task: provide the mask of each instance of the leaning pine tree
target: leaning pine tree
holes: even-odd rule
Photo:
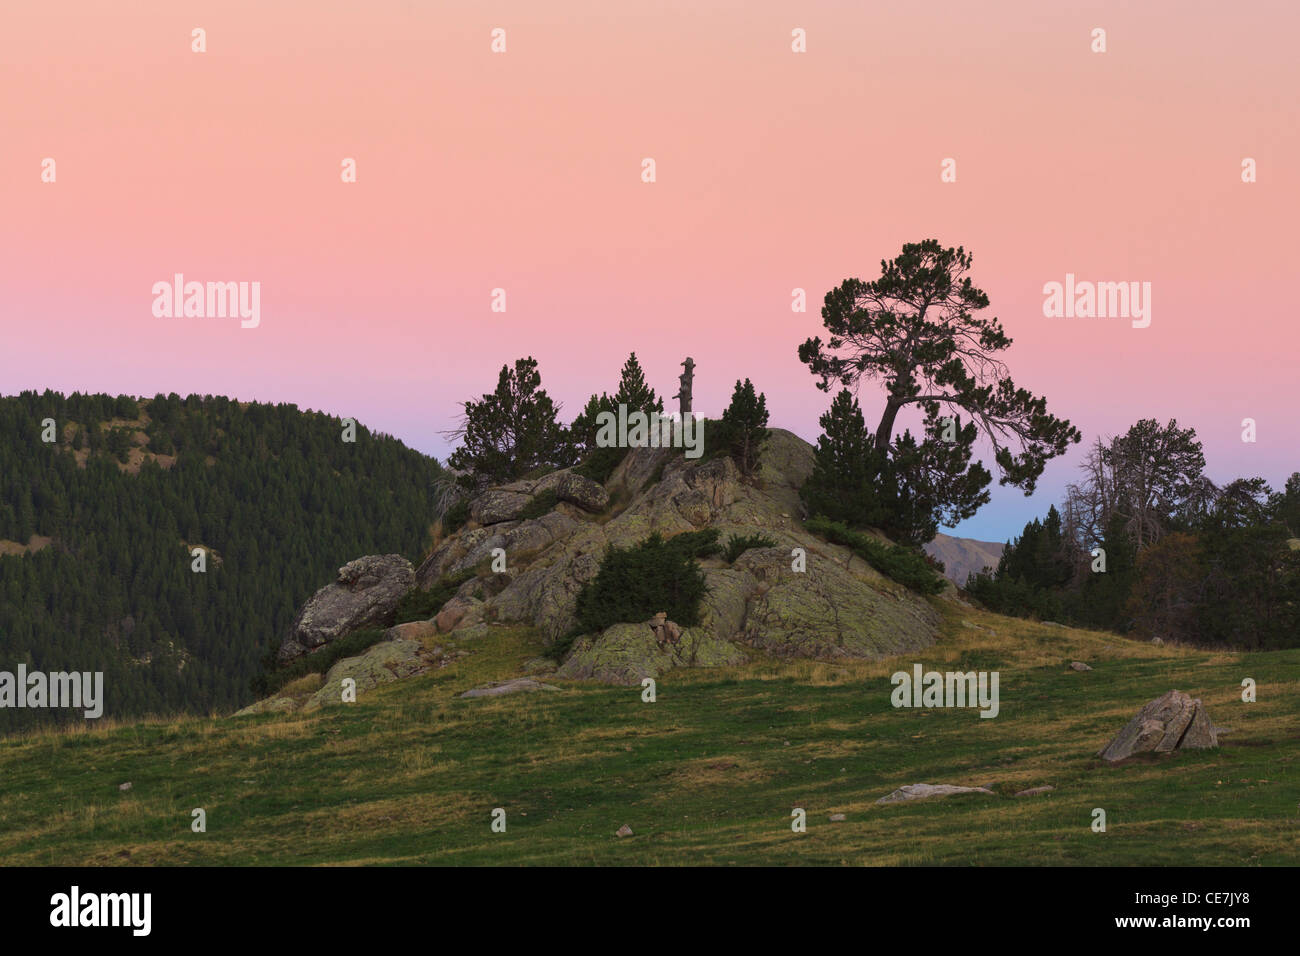
[[[991,474],[977,461],[972,464],[974,442],[982,435],[990,441],[1003,484],[1018,486],[1031,495],[1046,463],[1082,439],[1077,429],[1046,411],[1046,400],[1014,385],[997,354],[1012,345],[997,319],[975,315],[990,304],[987,296],[967,276],[973,257],[961,247],[944,249],[936,239],[905,245],[897,258],[881,263],[881,277],[871,282],[850,278],[826,295],[822,316],[830,339],[810,338],[799,347],[799,357],[820,380],[817,387],[829,393],[833,384],[855,390],[863,379],[878,379],[884,386],[885,402],[870,441],[870,455],[865,465],[883,510],[878,525],[900,540],[918,543],[931,539],[941,523],[950,526],[973,515],[987,500]],[[894,435],[899,413],[913,405],[923,412],[924,436]],[[835,474],[822,478],[830,483],[812,492],[826,498],[838,490],[850,494],[849,479],[856,481],[856,466],[846,473],[842,489]]]

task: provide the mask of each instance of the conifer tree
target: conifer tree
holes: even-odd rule
[[[649,415],[652,411],[662,413],[664,409],[663,400],[656,397],[655,390],[647,385],[642,368],[633,351],[622,369],[619,387],[613,399],[613,404],[616,409],[619,404],[626,404],[628,412],[641,411]]]
[[[720,424],[721,439],[742,474],[748,476],[753,475],[758,465],[760,445],[767,436],[767,425],[769,418],[764,395],[756,392],[752,383],[747,377],[743,383],[737,380],[730,404],[723,414]]]
[[[480,401],[464,402],[464,424],[452,434],[463,439],[463,444],[447,459],[452,467],[470,473],[477,484],[499,483],[514,480],[543,465],[562,467],[573,463],[572,442],[568,431],[557,420],[558,409],[541,385],[536,359],[528,358],[516,360],[514,369],[503,365],[495,392],[483,395]]]
[[[848,389],[841,389],[835,397],[830,408],[818,419],[824,433],[819,438],[815,452],[813,472],[800,491],[809,516],[821,516],[853,526],[869,526],[878,523],[880,517],[872,508],[874,496],[872,481],[875,470],[871,465],[874,443],[868,431],[858,402]]]

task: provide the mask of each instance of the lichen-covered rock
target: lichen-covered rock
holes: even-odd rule
[[[566,551],[548,563],[531,566],[515,578],[505,590],[491,599],[488,606],[495,610],[498,621],[524,623],[538,627],[551,635],[558,635],[573,626],[576,598],[583,585],[598,573],[600,560],[596,554],[570,554]]]
[[[789,553],[782,548],[751,549],[737,559],[736,568],[747,571],[767,586],[750,601],[744,624],[744,642],[780,657],[879,659],[931,646],[939,620],[937,612],[923,601],[899,599],[887,591],[864,586],[861,580],[833,561],[810,561],[806,572],[791,571]]]
[[[1097,753],[1101,758],[1112,763],[1140,753],[1167,753],[1179,749],[1202,749],[1218,747],[1217,735],[1201,701],[1175,689],[1144,705],[1141,709],[1109,744]]]
[[[742,639],[749,598],[759,590],[760,582],[743,570],[725,568],[705,570],[705,577],[707,589],[700,606],[700,628],[718,639],[729,642],[736,642]]]
[[[297,707],[297,703],[294,699],[286,697],[273,697],[258,701],[236,712],[233,716],[246,716],[264,713],[284,713],[294,711]]]
[[[326,674],[324,684],[302,706],[303,713],[313,711],[325,705],[342,703],[342,683],[345,678],[353,678],[358,700],[363,692],[386,683],[423,673],[430,668],[424,656],[420,642],[407,640],[382,641],[372,646],[359,656],[346,658],[335,663]]]
[[[500,524],[493,527],[490,534],[476,539],[475,543],[462,554],[450,562],[446,573],[454,574],[472,569],[494,557],[493,551],[498,548],[505,552],[507,567],[518,564],[521,558],[546,548],[569,535],[578,524],[573,518],[556,512],[552,512],[535,519]]]
[[[454,597],[448,601],[437,615],[435,621],[438,632],[447,633],[459,627],[467,627],[482,621],[484,610],[483,602],[474,598],[462,597]]]
[[[603,486],[592,480],[573,473],[569,473],[564,475],[555,487],[555,492],[558,499],[576,505],[586,511],[596,513],[603,512],[609,503],[609,495]]]
[[[482,525],[490,525],[514,519],[532,502],[532,495],[500,489],[490,489],[473,500],[470,505],[470,519]]]
[[[648,622],[613,625],[597,635],[577,639],[569,656],[556,672],[556,677],[566,679],[592,679],[615,684],[637,684],[646,677],[655,677],[675,667],[694,666],[721,666],[743,663],[746,659],[744,652],[733,644],[715,639],[697,627],[682,629],[679,643],[659,645]]]
[[[683,450],[669,447],[635,447],[629,449],[621,463],[616,467],[606,484],[611,489],[621,489],[630,494],[641,493],[659,471],[661,466],[667,471],[677,462],[685,461]]]
[[[298,613],[278,652],[279,660],[289,660],[347,634],[365,628],[391,626],[398,603],[415,587],[415,576],[411,563],[399,554],[365,556],[355,560],[340,568],[335,582],[317,591]]]
[[[483,540],[491,536],[484,528],[462,530],[441,542],[434,550],[420,565],[416,572],[417,587],[427,590],[433,586],[450,571],[452,564]]]
[[[691,524],[696,527],[703,527],[710,521],[712,514],[709,497],[702,489],[694,488],[689,488],[676,495],[673,499],[673,503],[680,515]]]

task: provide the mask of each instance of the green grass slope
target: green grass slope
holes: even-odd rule
[[[947,616],[942,641],[923,655],[874,663],[759,660],[736,668],[673,672],[658,683],[658,701],[645,704],[640,689],[558,681],[563,691],[463,701],[460,691],[517,674],[542,645],[531,631],[502,628],[463,644],[472,653],[445,668],[364,694],[359,702],[309,714],[146,722],[81,731],[46,732],[0,742],[0,858],[11,864],[406,864],[1289,865],[1300,863],[1300,650],[1237,655],[1137,644],[1109,634],[1051,627],[939,604]],[[1215,724],[1231,728],[1220,749],[1106,766],[1093,756],[1144,703],[1174,687],[1203,699]],[[937,670],[999,670],[1002,713],[982,720],[976,710],[895,710],[889,702],[889,674],[918,662]],[[901,785],[921,782],[992,786],[997,792],[884,807],[873,802]],[[793,807],[807,809],[807,833],[790,831]],[[1057,788],[1044,796],[1014,798],[1015,791],[1047,783]],[[491,813],[498,806],[507,810],[507,832],[492,833]],[[1240,701],[1245,676],[1258,682],[1258,702]],[[207,833],[191,832],[192,809],[207,813]],[[1107,832],[1091,831],[1094,807],[1107,811]],[[1093,671],[1070,671],[1070,660],[1088,661]],[[614,836],[627,823],[634,836]]]

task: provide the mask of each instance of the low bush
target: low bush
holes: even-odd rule
[[[612,446],[597,448],[580,464],[572,469],[574,473],[603,485],[607,482],[614,471],[623,460],[630,449]]]
[[[645,621],[661,611],[680,626],[689,627],[699,623],[699,605],[708,588],[696,558],[718,551],[716,528],[664,538],[657,533],[629,548],[612,547],[606,552],[597,575],[579,592],[575,612],[578,627],[566,638],[570,643],[576,635],[602,630],[616,623]]]
[[[449,535],[454,533],[468,522],[470,515],[469,499],[462,499],[449,507],[442,517],[441,522],[443,533]]]
[[[554,509],[558,503],[558,499],[555,490],[549,489],[533,497],[532,501],[520,511],[518,518],[524,520],[540,518]]]
[[[428,620],[435,616],[457,591],[464,582],[476,576],[474,570],[467,570],[458,574],[445,576],[440,579],[428,590],[416,589],[408,593],[397,606],[395,620],[397,624]]]
[[[732,535],[723,546],[722,553],[723,558],[729,563],[733,563],[744,552],[752,548],[769,548],[777,546],[777,542],[769,536],[762,534],[753,534],[749,535]]]
[[[946,586],[943,578],[932,570],[923,553],[891,544],[883,543],[869,536],[852,530],[842,523],[832,521],[822,516],[818,516],[805,522],[806,529],[830,542],[846,546],[884,575],[922,594],[936,594],[942,592]]]

